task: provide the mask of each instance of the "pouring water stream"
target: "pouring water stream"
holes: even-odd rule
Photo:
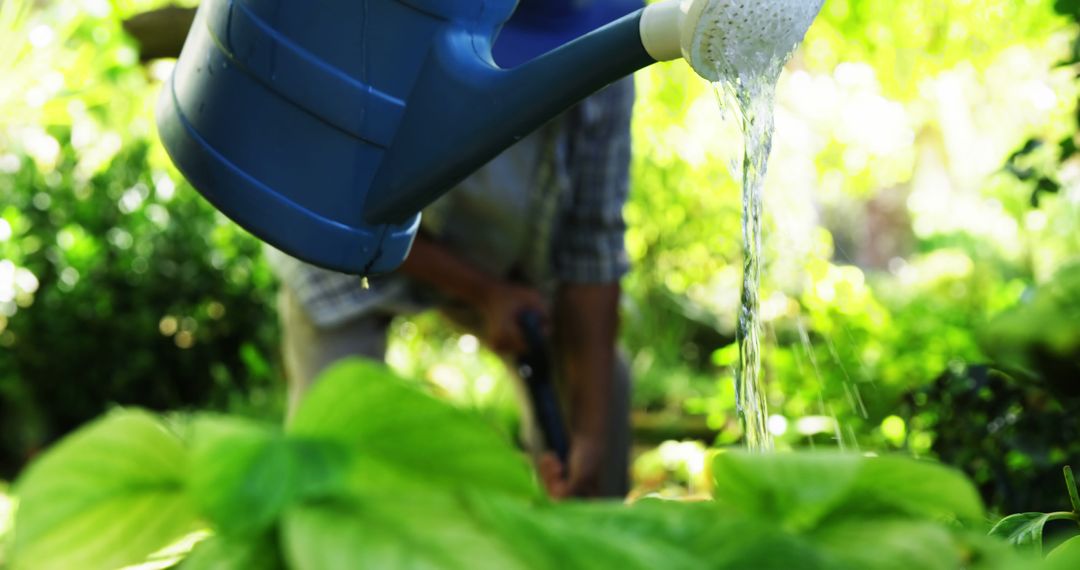
[[[768,407],[761,376],[760,340],[762,327],[759,311],[763,205],[762,194],[773,137],[775,93],[780,74],[822,6],[824,0],[711,0],[705,8],[693,39],[688,59],[699,74],[713,81],[722,107],[731,106],[736,112],[744,138],[741,173],[742,197],[743,276],[736,333],[739,355],[735,370],[736,403],[747,449],[763,452],[773,449],[773,439],[767,427]]]
[[[761,376],[761,327],[759,293],[761,279],[763,192],[774,127],[773,105],[775,85],[762,80],[758,85],[736,87],[730,83],[717,83],[718,92],[727,91],[725,98],[736,103],[744,139],[744,149],[741,172],[742,184],[742,214],[743,272],[736,332],[736,338],[739,349],[735,372],[736,405],[742,425],[746,447],[753,451],[767,451],[773,448],[772,436],[767,427],[768,407]]]

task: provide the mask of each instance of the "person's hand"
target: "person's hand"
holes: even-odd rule
[[[538,472],[541,481],[551,497],[557,499],[594,497],[600,495],[599,479],[603,454],[603,444],[595,438],[583,437],[576,437],[571,440],[569,464],[566,468],[554,453],[547,452],[539,459]]]
[[[519,321],[521,315],[529,310],[540,314],[541,326],[546,328],[549,314],[548,304],[544,296],[537,290],[507,283],[497,282],[486,289],[477,308],[482,318],[482,329],[480,333],[484,341],[491,349],[500,354],[521,355],[529,349]]]

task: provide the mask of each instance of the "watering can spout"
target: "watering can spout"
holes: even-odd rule
[[[477,36],[460,29],[449,29],[435,40],[397,135],[375,178],[365,206],[365,221],[373,224],[402,223],[508,147],[592,93],[653,63],[685,58],[700,76],[716,82],[721,71],[740,77],[756,71],[756,64],[784,63],[821,8],[823,0],[777,0],[754,2],[727,0],[663,0],[646,6],[517,67],[505,71],[494,64]]]
[[[593,9],[585,27],[529,53],[546,53],[505,70],[496,65],[492,50],[507,46],[517,0],[323,0],[317,9],[307,3],[284,0],[203,0],[174,72],[159,100],[158,123],[162,142],[176,165],[205,197],[233,220],[280,250],[317,265],[350,273],[377,274],[394,270],[405,260],[419,226],[419,211],[511,145],[595,91],[654,62],[687,57],[695,71],[707,78],[716,71],[709,58],[725,51],[729,41],[724,22],[784,17],[776,26],[742,25],[740,30],[787,30],[801,21],[789,15],[819,9],[823,0],[772,0],[758,3],[729,0],[660,0],[640,9],[635,0],[535,0],[520,9],[551,12]],[[745,41],[754,52],[734,52],[739,60],[755,61],[761,41]]]
[[[643,10],[639,10],[513,69],[502,69],[470,47],[473,39],[466,33],[452,31],[440,37],[434,45],[395,140],[374,181],[365,206],[365,219],[370,223],[400,223],[457,184],[502,151],[597,90],[657,61],[644,46],[641,35]]]

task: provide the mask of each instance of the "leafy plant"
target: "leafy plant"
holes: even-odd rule
[[[188,472],[187,455],[180,440],[164,429],[157,420],[144,412],[128,411],[116,414],[73,435],[31,468],[17,492],[25,504],[41,506],[17,510],[14,550],[17,564],[27,568],[117,567],[137,562],[194,528],[195,513],[184,491],[184,480]]]
[[[1080,264],[1074,263],[1061,269],[1048,282],[1033,290],[1025,301],[997,316],[981,334],[981,340],[987,353],[994,355],[996,361],[1026,378],[1044,383],[1062,399],[1074,399],[1080,397],[1080,384],[1076,380],[1080,375],[1080,329],[1076,325],[1080,317]]]
[[[1059,501],[1057,486],[1062,466],[1080,454],[1080,403],[1073,399],[1056,397],[1045,383],[1017,378],[993,367],[983,366],[967,366],[962,369],[946,372],[931,384],[912,393],[898,412],[906,421],[906,440],[930,439],[929,449],[939,460],[965,471],[977,486],[985,500],[998,514],[1052,509]]]
[[[684,503],[645,499],[631,506],[609,503],[552,503],[543,497],[524,458],[481,419],[432,398],[374,363],[350,360],[327,371],[285,430],[244,419],[209,414],[163,421],[137,410],[119,410],[79,430],[42,456],[18,481],[13,560],[17,568],[109,568],[139,562],[192,534],[198,545],[184,555],[183,568],[251,569],[452,568],[806,568],[810,569],[1021,568],[1035,560],[977,532],[985,512],[976,491],[960,473],[936,464],[895,457],[869,457],[832,453],[756,455],[721,451],[712,462],[713,501]]]
[[[990,319],[975,337],[992,365],[954,366],[927,385],[912,391],[897,412],[906,417],[912,435],[930,440],[929,450],[940,460],[964,470],[974,480],[986,500],[998,512],[1037,511],[1051,509],[1059,501],[1055,489],[1062,465],[1080,456],[1080,408],[1077,357],[1080,352],[1080,336],[1076,325],[1080,309],[1080,267],[1074,263],[1061,269],[1047,283],[1028,289],[1019,302]]]
[[[261,243],[216,213],[169,165],[153,131],[150,111],[157,89],[141,66],[112,9],[145,1],[93,2],[93,14],[82,10],[90,4],[5,0],[0,3],[0,143],[0,477],[12,477],[35,452],[117,404],[160,410],[188,408],[236,409],[262,400],[268,416],[280,400],[276,362],[277,324],[272,307],[275,282],[261,255]]]
[[[1039,554],[1043,552],[1043,543],[1044,527],[1051,521],[1072,521],[1080,526],[1080,494],[1077,489],[1076,481],[1071,467],[1067,466],[1064,469],[1065,480],[1071,503],[1072,510],[1068,512],[1061,512],[1043,513],[1033,512],[1016,514],[1004,518],[991,529],[990,534],[1004,539],[1020,548],[1031,550]],[[1067,551],[1075,550],[1076,536],[1058,548]],[[1051,556],[1055,558],[1063,554],[1055,555],[1052,551]]]
[[[32,288],[19,294],[18,311],[0,324],[0,473],[11,475],[38,449],[119,403],[157,410],[202,407],[226,409],[235,402],[261,396],[270,400],[280,377],[273,363],[278,329],[269,302],[273,297],[274,280],[260,258],[260,243],[222,219],[185,184],[153,166],[147,141],[134,142],[122,149],[104,172],[85,181],[77,180],[79,154],[71,145],[70,130],[56,129],[55,134],[63,146],[56,169],[48,173],[23,156],[20,169],[10,176],[0,176],[0,194],[8,197],[0,207],[0,223],[11,228],[15,239],[0,243],[0,254]]]

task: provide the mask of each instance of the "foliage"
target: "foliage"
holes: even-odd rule
[[[1062,464],[1080,457],[1080,401],[1078,397],[1076,354],[1080,353],[1076,324],[1076,299],[1080,289],[1076,265],[1063,268],[1052,280],[1026,294],[1024,302],[996,316],[979,332],[980,347],[996,361],[994,367],[971,366],[945,373],[933,383],[913,393],[905,407],[914,433],[935,433],[931,450],[942,460],[965,469],[981,488],[985,497],[1004,511],[1047,509],[1056,503],[1055,483]]]
[[[1059,400],[1042,383],[1019,380],[1000,370],[985,366],[971,366],[945,373],[933,383],[913,393],[898,412],[907,419],[895,418],[903,430],[898,434],[900,442],[920,440],[942,461],[965,470],[979,487],[982,494],[999,512],[1050,509],[1059,501],[1056,487],[1061,467],[1077,456],[1080,431],[1078,402],[1070,399]]]
[[[30,29],[36,39],[0,65],[0,82],[25,82],[25,93],[42,97],[0,101],[2,112],[18,112],[0,130],[0,409],[0,474],[12,475],[37,449],[118,403],[160,410],[188,407],[245,408],[252,402],[280,400],[275,357],[276,323],[269,305],[275,284],[260,257],[259,243],[214,212],[169,166],[159,146],[151,142],[149,109],[154,91],[114,15],[94,16],[56,6],[19,17],[20,36]],[[5,13],[19,3],[4,2]],[[273,414],[274,404],[261,405]],[[10,47],[6,33],[0,44]]]
[[[996,362],[1030,379],[1044,381],[1057,396],[1065,398],[1080,398],[1080,361],[1077,357],[1080,352],[1080,298],[1080,264],[1073,264],[1062,269],[1049,281],[1031,292],[1024,302],[996,316],[981,333],[981,340],[987,354],[993,354]]]
[[[1002,538],[1022,549],[1029,549],[1041,554],[1043,549],[1044,541],[1044,528],[1051,521],[1071,521],[1080,526],[1080,497],[1071,467],[1066,466],[1064,470],[1068,492],[1071,502],[1072,510],[1068,512],[1038,513],[1032,512],[1013,515],[1003,518],[990,530],[990,535]],[[1067,543],[1058,548],[1063,552],[1074,549]],[[1055,557],[1063,554],[1055,554],[1056,550],[1049,555]]]
[[[797,417],[821,388],[841,419],[863,437],[870,436],[855,406],[848,406],[847,383],[866,390],[888,389],[879,397],[865,398],[886,411],[905,391],[934,379],[953,361],[983,360],[974,332],[980,322],[1018,299],[1017,280],[1031,282],[1030,272],[965,227],[938,232],[912,231],[921,209],[895,215],[865,228],[860,218],[887,199],[915,204],[920,191],[945,196],[965,190],[1003,200],[1022,193],[1023,185],[974,181],[983,188],[919,187],[918,173],[932,168],[917,156],[949,141],[935,114],[935,82],[963,74],[962,90],[1003,92],[1004,86],[983,84],[1009,72],[1019,52],[1032,60],[1028,66],[1053,63],[1057,51],[1045,37],[1065,27],[1046,2],[997,2],[946,8],[936,2],[831,2],[812,29],[801,56],[782,82],[778,107],[780,122],[766,197],[769,222],[765,300],[776,343],[769,366],[780,398],[792,397],[791,416]],[[637,268],[629,280],[628,339],[636,352],[649,355],[642,367],[651,381],[648,364],[671,371],[680,385],[686,365],[702,377],[717,374],[709,355],[729,342],[737,294],[740,249],[738,194],[727,170],[734,134],[724,123],[710,94],[678,64],[645,70],[639,82],[633,200],[626,211],[630,229],[626,242]],[[1071,110],[1063,107],[1015,126],[983,124],[1001,158],[949,156],[945,169],[965,159],[1002,164],[1015,141],[1033,130],[1049,130]],[[855,240],[897,242],[885,260],[868,263],[859,259],[873,253]],[[1008,98],[987,96],[970,112],[1006,108]],[[1028,211],[1010,204],[1009,215],[1022,222]],[[917,54],[917,70],[897,61]],[[1068,237],[1055,234],[1045,239],[1057,243]],[[891,80],[904,83],[904,90],[891,89]],[[934,204],[946,216],[949,203]],[[1046,76],[1033,74],[1032,81],[1048,81]]]
[[[8,485],[4,482],[0,481],[0,569],[6,566],[6,556],[10,549],[11,526],[13,526],[14,512],[14,502],[9,493]]]
[[[1050,1],[966,3],[829,1],[779,88],[777,133],[766,192],[766,258],[763,311],[767,326],[764,366],[774,432],[784,447],[831,444],[867,449],[902,449],[936,456],[969,472],[996,510],[1036,510],[1049,500],[1046,481],[1077,455],[1074,384],[1078,346],[1067,341],[1078,329],[1068,301],[1077,289],[1067,270],[1080,250],[1074,154],[1066,153],[1076,132],[1076,70],[1060,67],[1076,29]],[[677,64],[652,68],[640,74],[635,127],[635,192],[628,210],[628,249],[637,266],[627,282],[626,339],[635,354],[638,405],[707,414],[721,444],[738,441],[729,370],[735,355],[732,339],[739,273],[739,198],[726,166],[737,150],[711,95]],[[986,384],[967,377],[989,369],[1009,371]],[[1051,141],[1027,153],[1015,153],[1018,143],[1033,138]],[[1047,97],[1037,106],[1022,91],[1037,84]],[[1051,178],[1057,193],[1043,192],[1036,208],[1030,197]],[[1037,369],[1038,380],[1018,373],[1017,366]],[[1060,348],[1049,354],[1041,348],[1052,341]]]
[[[9,320],[3,335],[7,350],[0,354],[0,416],[7,450],[25,453],[102,412],[112,402],[164,409],[186,406],[227,405],[235,389],[273,390],[274,373],[265,355],[272,354],[275,332],[265,303],[272,285],[266,268],[251,261],[259,254],[258,243],[223,223],[182,184],[176,197],[168,197],[174,182],[163,172],[155,180],[147,163],[145,144],[122,150],[105,173],[82,184],[70,180],[73,156],[51,173],[60,181],[50,189],[45,175],[28,160],[13,178],[0,180],[14,200],[2,213],[16,239],[0,246],[17,272],[32,276],[33,290],[21,296],[19,313]],[[41,196],[48,196],[47,208],[33,206]],[[5,457],[8,470],[19,458]],[[252,297],[253,287],[265,297]]]
[[[936,464],[895,457],[874,458],[830,453],[754,455],[735,452],[719,453],[712,464],[713,501],[682,503],[645,499],[632,506],[602,503],[551,503],[542,496],[524,459],[480,419],[428,396],[374,363],[353,360],[336,366],[326,373],[284,432],[274,426],[231,417],[198,415],[183,421],[161,422],[136,409],[117,411],[77,431],[36,461],[19,480],[13,563],[30,568],[105,568],[138,562],[192,530],[193,514],[213,533],[196,545],[183,567],[244,568],[552,568],[818,568],[827,569],[959,568],[1036,568],[1035,562],[978,532],[985,513],[976,491],[960,473]],[[148,508],[159,502],[170,508]]]
[[[192,530],[196,518],[182,487],[188,472],[187,456],[180,442],[153,418],[144,412],[131,411],[117,414],[70,437],[27,471],[24,481],[16,490],[22,505],[40,504],[43,508],[18,508],[13,548],[16,564],[28,568],[58,568],[119,567],[141,561],[146,555],[167,546],[171,540]]]
[[[887,90],[899,97],[909,97],[918,89],[920,80],[960,65],[985,66],[998,54],[1001,47],[1037,42],[1047,30],[1063,26],[1052,14],[1051,5],[1073,4],[1072,0],[1031,0],[1020,2],[1005,0],[988,0],[980,2],[943,3],[932,0],[920,0],[898,3],[881,0],[829,0],[824,6],[821,19],[812,30],[805,56],[812,67],[831,69],[844,62],[865,61],[877,69],[892,71],[885,77]]]
[[[1046,508],[1052,503],[1051,482],[1062,462],[1080,457],[1078,411],[1077,360],[1080,349],[1077,334],[1076,301],[1080,288],[1080,273],[1073,259],[1077,250],[1075,199],[1069,198],[1075,186],[1066,173],[1079,155],[1075,141],[1077,125],[1074,117],[1067,118],[1068,131],[1038,134],[1009,156],[1005,166],[1005,177],[1020,182],[1008,198],[1035,236],[1027,263],[1032,273],[1054,274],[1043,284],[1027,288],[1018,304],[994,316],[977,334],[979,347],[997,369],[978,367],[944,373],[935,383],[914,393],[922,409],[913,419],[924,433],[934,433],[933,450],[943,460],[965,468],[981,486],[986,497],[1007,510]],[[1054,4],[1055,11],[1074,20],[1080,18],[1076,1],[1058,0]],[[1074,68],[1080,59],[1080,36],[1076,37],[1068,64]]]
[[[1049,68],[1065,59],[1076,2],[830,0],[781,85],[777,135],[767,196],[765,377],[781,447],[826,445],[932,454],[967,471],[996,511],[1042,509],[1060,465],[1077,457],[1076,400],[1066,395],[1076,364],[1076,346],[1058,342],[1076,331],[1065,311],[1076,289],[1065,268],[1080,249],[1075,175],[1075,70]],[[142,69],[117,20],[157,0],[46,2],[0,1],[0,286],[0,472],[11,473],[40,446],[116,403],[158,409],[200,406],[259,409],[258,415],[274,415],[278,379],[271,279],[252,239],[211,211],[171,169],[154,139],[150,109],[163,65]],[[636,405],[651,412],[706,414],[722,445],[739,441],[730,373],[740,262],[738,191],[727,169],[738,139],[706,86],[680,63],[656,66],[638,75],[632,198],[625,211],[633,272],[625,281],[623,339],[633,355]],[[443,395],[494,416],[506,432],[514,429],[504,369],[497,357],[477,351],[476,341],[425,318],[397,322],[390,353],[393,366],[439,386]],[[273,438],[276,451],[265,460],[284,462],[297,450]],[[259,449],[265,443],[254,429],[247,444]],[[1049,357],[1042,346],[1063,347]]]

